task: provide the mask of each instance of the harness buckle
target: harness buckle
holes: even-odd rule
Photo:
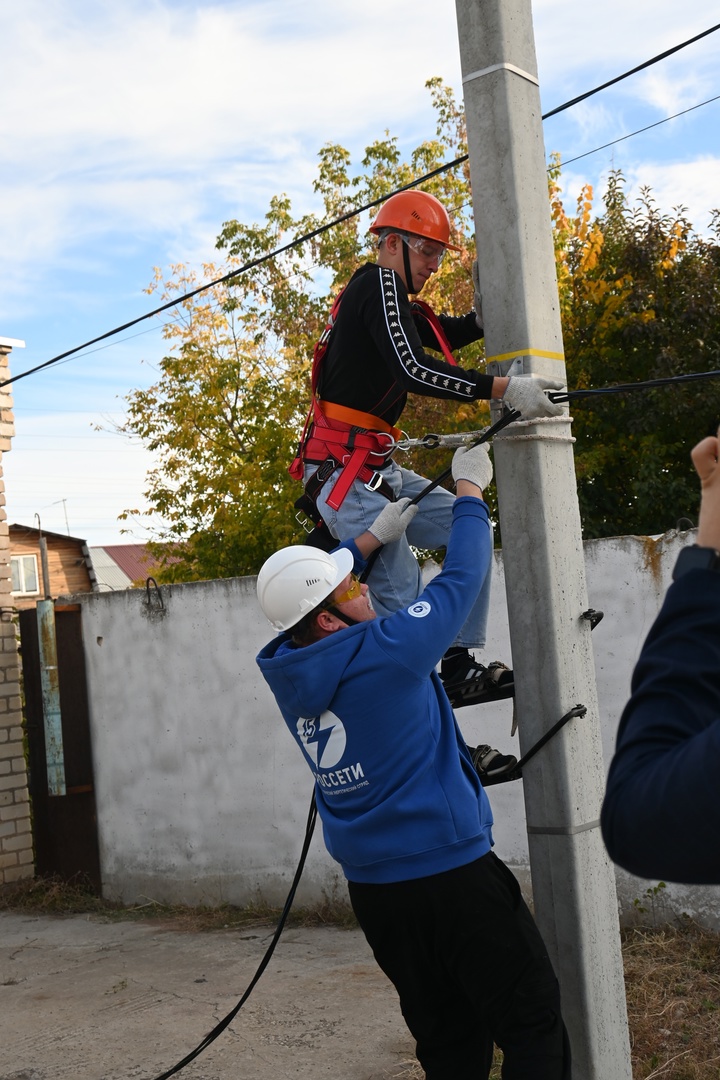
[[[377,491],[381,487],[384,479],[379,471],[375,471],[368,481],[364,485],[367,490],[371,492]]]
[[[317,479],[320,483],[323,483],[330,477],[337,467],[337,463],[334,457],[328,456],[321,464],[318,468],[316,473]]]
[[[309,534],[313,531],[314,527],[309,521],[307,517],[301,512],[303,511],[298,511],[295,516],[295,519],[307,534]]]

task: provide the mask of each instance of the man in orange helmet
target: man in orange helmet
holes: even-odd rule
[[[418,190],[396,193],[382,206],[370,229],[378,236],[378,261],[360,266],[342,293],[314,358],[312,422],[301,443],[302,473],[307,492],[333,537],[343,542],[367,530],[387,499],[413,498],[429,484],[425,478],[390,459],[388,449],[409,393],[456,400],[502,399],[526,419],[561,414],[562,408],[548,399],[544,391],[562,386],[549,378],[495,377],[458,367],[451,353],[483,336],[477,280],[475,309],[462,317],[437,316],[425,305],[411,300],[438,269],[447,249],[460,250],[450,242],[450,220],[444,207],[434,196]],[[449,537],[454,496],[439,486],[421,500],[420,509],[403,538],[382,548],[367,580],[377,613],[387,615],[414,602],[422,589],[421,572],[410,546],[432,550],[445,547]],[[470,615],[442,662],[441,676],[453,706],[512,695],[513,673],[501,663],[483,667],[468,650],[485,646],[490,586],[489,570]],[[516,759],[493,752],[493,772],[511,771]]]

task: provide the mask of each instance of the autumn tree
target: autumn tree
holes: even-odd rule
[[[255,306],[262,303],[263,283],[255,278],[241,299],[223,284],[179,304],[177,318],[164,326],[164,336],[172,342],[172,351],[160,363],[160,379],[147,390],[135,390],[129,397],[124,431],[139,438],[155,454],[156,464],[148,475],[145,494],[152,509],[146,516],[159,517],[163,523],[149,547],[163,565],[159,576],[168,581],[233,576],[253,572],[267,555],[269,545],[293,542],[294,522],[287,510],[295,496],[286,465],[294,451],[302,405],[299,382],[290,376],[292,369],[280,344],[265,337]],[[192,272],[174,265],[171,280],[164,282],[159,270],[149,291],[159,290],[164,301],[193,291],[199,283]],[[219,278],[219,267],[208,264],[203,267],[204,281]],[[139,510],[125,510],[124,520],[141,518]]]
[[[129,394],[126,433],[139,437],[157,458],[146,487],[150,521],[164,521],[153,546],[156,555],[173,554],[163,573],[174,580],[254,573],[276,547],[303,539],[292,508],[301,488],[287,476],[308,403],[311,353],[336,293],[375,249],[368,228],[375,211],[355,211],[467,154],[464,116],[450,89],[436,78],[428,83],[437,118],[436,137],[419,145],[405,161],[390,134],[369,146],[356,172],[346,149],[333,143],[321,148],[315,190],[322,207],[318,214],[295,218],[287,196],[272,197],[262,224],[225,223],[216,243],[225,262],[203,268],[203,281],[217,280],[248,266],[254,267],[178,304],[178,318],[163,329],[170,346],[153,387]],[[720,259],[716,230],[708,240],[695,234],[683,211],[661,214],[647,189],[636,206],[628,205],[621,173],[612,173],[600,215],[593,216],[593,190],[584,188],[574,214],[567,214],[561,196],[557,160],[548,173],[569,388],[594,388],[718,368]],[[699,493],[688,455],[690,447],[720,420],[720,380],[573,402],[579,499],[585,537],[662,532],[696,513]],[[448,207],[461,253],[445,260],[422,294],[436,309],[458,314],[472,307],[471,267],[474,251],[468,166],[466,162],[438,173],[423,185]],[[412,396],[401,421],[410,434],[473,429],[490,422],[487,402],[464,403]],[[151,288],[167,299],[193,291],[199,283],[194,273],[176,265],[165,280],[159,270]],[[426,475],[435,476],[449,463],[449,453],[417,451],[403,459]],[[464,366],[483,365],[482,341],[462,350]]]
[[[322,214],[294,219],[287,197],[273,197],[262,225],[226,222],[216,244],[226,257],[223,265],[203,267],[203,280],[218,280],[251,263],[255,267],[178,304],[178,317],[163,327],[171,351],[159,364],[159,378],[149,389],[130,393],[124,432],[139,438],[158,460],[146,481],[147,522],[163,521],[150,548],[165,564],[160,574],[166,581],[253,573],[277,546],[302,539],[303,533],[295,520],[293,502],[302,491],[287,474],[309,402],[309,373],[313,346],[325,323],[334,295],[375,249],[367,230],[374,213],[352,216],[330,230],[320,232],[322,225],[381,198],[466,151],[463,118],[451,92],[437,79],[428,83],[438,117],[437,139],[423,143],[403,162],[395,139],[388,136],[367,148],[359,174],[352,175],[349,153],[337,144],[321,149],[315,190],[322,202]],[[473,256],[468,173],[463,169],[443,172],[425,186],[449,207],[457,231],[453,238],[463,249],[458,259],[446,260],[426,291],[428,301],[444,311],[467,311],[472,305],[471,265]],[[476,427],[489,419],[487,403],[440,402],[416,397],[402,420],[413,433]],[[159,269],[150,289],[166,300],[193,292],[201,282],[185,266],[173,266],[166,280]],[[437,472],[447,463],[440,454],[425,462],[426,450],[407,456],[410,464]],[[464,350],[464,362],[475,367],[482,358],[482,342]],[[137,509],[124,512],[125,521],[143,519]],[[281,255],[267,260],[267,254],[285,248]]]
[[[626,198],[622,173],[611,173],[601,215],[592,218],[592,189],[582,191],[574,220],[566,217],[558,195],[556,171],[550,178],[566,361],[570,388],[582,389],[676,377],[720,368],[720,249],[716,241],[718,220],[715,214],[711,240],[696,235],[682,208],[669,215],[661,212],[647,188],[633,207]],[[710,379],[603,397],[586,398],[573,404],[576,470],[583,528],[585,537],[661,533],[675,527],[680,519],[696,520],[700,492],[688,453],[698,438],[716,431],[720,415],[720,379]]]

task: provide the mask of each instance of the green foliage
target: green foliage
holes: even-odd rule
[[[166,326],[164,333],[174,344],[174,351],[160,362],[160,379],[147,390],[135,390],[129,397],[125,430],[143,441],[156,456],[157,464],[147,477],[146,497],[164,522],[163,534],[150,546],[154,554],[166,562],[159,576],[166,581],[236,576],[253,572],[278,544],[292,542],[293,522],[286,509],[296,495],[286,467],[293,455],[305,388],[285,362],[283,345],[267,339],[262,332],[263,284],[256,280],[240,299],[224,285],[181,304],[181,319]],[[159,273],[155,287],[162,287],[164,299],[191,291],[197,284],[194,275],[175,265],[172,280],[162,285]],[[220,277],[216,266],[204,266],[206,276]],[[123,517],[137,516],[138,512],[127,510]]]
[[[716,242],[698,237],[682,211],[662,215],[646,188],[634,209],[629,206],[623,189],[624,177],[617,171],[610,176],[602,214],[591,223],[592,193],[588,188],[580,195],[576,219],[566,219],[557,201],[553,202],[566,359],[570,388],[590,388],[678,376],[720,367],[720,250]],[[715,379],[581,401],[573,406],[576,467],[582,521],[585,537],[661,533],[673,528],[681,517],[696,520],[700,492],[688,452],[699,438],[716,431],[720,414],[720,380]]]
[[[654,927],[658,926],[658,916],[661,898],[664,891],[667,887],[665,881],[659,881],[656,885],[648,887],[645,891],[642,898],[636,897],[633,901],[633,907],[640,915],[651,913],[651,920]],[[650,908],[644,905],[649,903]]]
[[[280,545],[303,540],[292,509],[301,487],[287,476],[309,402],[309,375],[313,346],[325,323],[333,298],[357,267],[373,255],[374,240],[367,230],[374,213],[354,217],[294,247],[291,243],[357,207],[378,199],[465,151],[463,115],[450,90],[437,79],[428,83],[438,114],[437,138],[420,145],[405,162],[390,135],[368,146],[358,174],[352,174],[349,152],[332,143],[321,149],[315,191],[322,199],[323,213],[294,219],[287,196],[273,197],[262,225],[225,222],[216,245],[226,256],[225,264],[203,266],[203,280],[216,280],[278,248],[288,247],[281,255],[180,304],[180,318],[163,329],[172,351],[159,364],[159,379],[148,389],[130,393],[124,432],[141,440],[158,462],[147,478],[148,523],[162,518],[163,529],[149,547],[163,563],[158,575],[164,582],[256,573],[265,558]],[[472,306],[471,264],[473,259],[468,174],[445,172],[426,186],[451,209],[457,230],[454,240],[464,248],[459,258],[445,261],[425,297],[441,310],[464,312]],[[489,420],[486,403],[467,404],[416,398],[402,420],[416,432],[477,428]],[[182,265],[175,265],[165,281],[159,269],[149,291],[159,290],[164,300],[193,291],[201,281]],[[446,467],[445,457],[421,451],[406,457],[408,464],[434,474]],[[463,353],[469,367],[482,361],[482,343]],[[140,511],[128,509],[122,519],[142,519]]]
[[[253,574],[276,547],[303,539],[292,508],[301,488],[287,474],[309,402],[309,374],[313,345],[323,327],[334,296],[358,266],[372,256],[374,239],[366,232],[375,212],[354,216],[294,247],[292,242],[460,156],[467,151],[463,110],[439,78],[427,83],[437,116],[436,138],[421,143],[405,161],[389,132],[368,147],[356,173],[346,149],[331,143],[320,149],[315,191],[322,203],[322,214],[295,218],[287,196],[273,196],[262,224],[225,223],[216,243],[226,262],[204,268],[203,280],[215,280],[282,247],[282,254],[180,305],[180,320],[164,327],[170,346],[153,387],[129,394],[125,431],[154,452],[157,464],[147,478],[148,519],[165,522],[151,548],[164,561],[163,581]],[[629,207],[620,172],[611,175],[601,214],[593,219],[593,189],[582,190],[574,217],[565,213],[556,158],[550,169],[549,187],[569,387],[592,388],[720,368],[720,254],[715,217],[711,240],[697,236],[682,210],[663,215],[645,188],[637,206]],[[696,519],[699,494],[688,451],[701,436],[715,431],[720,415],[720,379],[586,400],[573,405],[578,492],[585,537],[662,533],[682,518]],[[449,208],[461,254],[445,260],[422,294],[437,310],[460,313],[472,307],[471,263],[474,255],[468,163],[438,175],[424,185]],[[476,429],[490,423],[487,402],[467,404],[412,397],[401,423],[412,434]],[[173,266],[166,281],[158,270],[153,286],[166,298],[183,295],[200,283],[184,266]],[[407,455],[402,461],[431,477],[447,468],[450,454],[423,450]],[[465,367],[483,366],[482,341],[462,351]]]

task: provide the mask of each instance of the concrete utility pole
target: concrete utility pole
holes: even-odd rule
[[[598,823],[604,778],[590,623],[582,617],[588,606],[569,416],[513,424],[494,440],[494,449],[521,748],[522,753],[577,703],[587,706],[587,716],[571,720],[526,767],[523,779],[536,918],[560,978],[564,1012],[573,1049],[573,1080],[631,1080],[631,1068],[614,873],[602,842]],[[530,0],[456,0],[475,220],[489,373],[566,378],[565,372]]]

